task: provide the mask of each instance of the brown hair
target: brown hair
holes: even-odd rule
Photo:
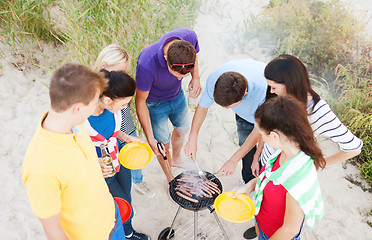
[[[276,97],[268,100],[257,109],[255,113],[255,119],[259,126],[268,133],[274,130],[278,130],[286,136],[292,141],[298,144],[300,149],[306,154],[312,158],[317,169],[324,168],[326,163],[321,150],[314,139],[313,131],[308,121],[307,112],[302,103],[293,97],[289,96],[285,97]]]
[[[280,84],[285,84],[286,89],[287,93],[295,97],[307,106],[307,97],[309,92],[312,95],[314,102],[313,108],[317,104],[321,97],[312,89],[310,82],[309,76],[306,68],[300,60],[294,56],[286,54],[282,54],[270,61],[265,68],[264,72],[265,78]]]
[[[79,64],[71,63],[67,63],[56,69],[52,75],[50,84],[49,93],[51,101],[51,106],[53,110],[57,112],[61,112],[66,110],[74,104],[80,102],[87,105],[91,102],[98,91],[101,93],[106,88],[107,84],[107,80],[102,73],[97,73],[91,70],[87,67],[83,65]]]
[[[245,77],[239,73],[235,72],[224,72],[218,79],[215,84],[214,93],[214,98],[215,102],[221,106],[225,107],[240,101],[242,100],[248,87],[247,81]]]
[[[167,63],[168,65],[177,64],[182,64],[195,63],[196,57],[196,51],[193,45],[190,43],[186,41],[182,40],[177,40],[173,42],[172,42],[167,51]],[[189,73],[184,69],[182,69],[180,73],[183,75]]]

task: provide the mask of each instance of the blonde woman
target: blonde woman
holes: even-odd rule
[[[103,69],[110,72],[127,72],[129,65],[129,58],[125,49],[116,44],[111,44],[103,49],[100,53],[93,68],[97,72]],[[121,110],[121,119],[120,130],[118,138],[119,139],[120,149],[127,143],[136,141],[143,142],[143,140],[137,137],[135,125],[131,114],[129,105]],[[125,177],[130,182],[122,186],[126,200],[131,202],[131,181],[133,181],[135,189],[142,194],[150,198],[154,197],[155,193],[143,180],[142,170],[132,170],[126,169],[122,172],[130,175]],[[131,218],[123,224],[126,236],[126,239],[150,239],[146,234],[138,233],[132,229]],[[106,182],[110,180],[106,178]]]

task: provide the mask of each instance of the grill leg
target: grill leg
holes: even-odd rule
[[[215,211],[213,211],[213,214],[217,223],[222,231],[223,234],[225,239],[228,240],[229,240],[229,239],[219,219]]]
[[[174,218],[171,225],[168,235],[166,239],[169,239],[171,235],[175,222],[176,219],[178,215],[181,208],[181,206],[178,207],[180,208],[178,208]]]
[[[194,211],[194,240],[197,240],[198,226],[198,212],[196,211]]]

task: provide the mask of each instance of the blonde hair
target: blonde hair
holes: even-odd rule
[[[119,45],[114,43],[115,44],[111,44],[106,47],[100,52],[94,65],[93,68],[94,71],[99,71],[103,68],[101,66],[103,62],[106,62],[108,66],[110,66],[122,63],[129,61],[129,57],[127,53],[124,48],[120,47]]]

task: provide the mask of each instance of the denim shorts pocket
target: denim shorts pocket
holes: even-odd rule
[[[161,103],[159,102],[146,102],[146,104],[148,108],[152,108],[156,107]]]

